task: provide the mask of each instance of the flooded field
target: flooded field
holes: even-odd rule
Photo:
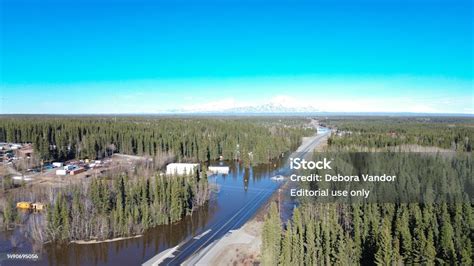
[[[271,192],[278,188],[279,184],[270,178],[281,171],[282,163],[262,165],[250,168],[246,168],[239,164],[231,162],[229,175],[220,174],[209,176],[209,182],[217,185],[218,189],[208,204],[195,211],[192,216],[188,216],[176,223],[169,225],[162,225],[145,232],[141,237],[111,242],[92,244],[74,244],[56,245],[48,244],[42,247],[34,246],[24,237],[21,228],[12,231],[0,233],[0,253],[4,259],[7,253],[38,253],[40,259],[32,262],[9,260],[0,261],[2,265],[17,265],[21,264],[38,265],[139,265],[164,250],[177,245],[210,229],[219,227],[221,222],[229,219],[249,202],[254,201],[261,191]],[[249,216],[254,214],[249,212]]]

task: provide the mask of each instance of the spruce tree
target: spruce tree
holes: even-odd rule
[[[392,248],[391,225],[390,221],[386,216],[382,222],[381,229],[377,237],[376,246],[375,263],[378,265],[392,265],[392,254],[393,256]]]

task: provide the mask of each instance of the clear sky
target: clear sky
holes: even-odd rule
[[[198,110],[217,107],[221,108],[273,102],[315,106],[322,111],[349,111],[474,113],[473,75],[473,0],[273,0],[167,1],[97,0],[56,1],[40,0],[0,0],[0,60],[1,64],[0,113],[152,113],[175,109]]]

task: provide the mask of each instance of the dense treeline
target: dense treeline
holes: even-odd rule
[[[299,198],[300,207],[294,210],[292,220],[282,227],[276,210],[272,210],[264,225],[262,253],[264,264],[273,265],[277,263],[284,265],[328,265],[377,264],[381,265],[420,264],[432,265],[441,263],[471,265],[474,259],[473,247],[474,241],[474,206],[472,202],[474,198],[474,165],[470,156],[466,154],[444,157],[438,154],[400,153],[375,153],[347,153],[314,155],[316,161],[320,156],[334,158],[333,169],[327,171],[315,170],[319,175],[331,174],[360,175],[360,173],[396,173],[397,181],[388,183],[344,182],[301,182],[299,188],[308,189],[371,190],[370,199],[356,198],[303,197]]]
[[[87,240],[101,240],[136,235],[141,233],[147,229],[163,224],[168,224],[180,220],[183,216],[191,214],[194,209],[206,203],[210,196],[210,189],[205,172],[201,172],[199,175],[177,176],[171,178],[164,176],[153,176],[149,178],[130,178],[126,176],[117,177],[113,181],[104,179],[93,179],[89,182],[62,188],[55,192],[51,192],[46,214],[31,215],[27,224],[29,233],[32,238],[39,242],[56,241]],[[15,218],[13,201],[10,201],[4,209],[4,223],[13,223]]]
[[[406,118],[331,118],[322,122],[328,125],[337,128],[338,134],[333,134],[329,140],[329,144],[335,147],[343,148],[348,148],[352,146],[363,146],[371,148],[382,148],[398,146],[404,144],[414,144],[424,146],[431,146],[460,151],[472,151],[473,147],[474,133],[474,119],[470,118],[413,118],[410,117]]]
[[[469,203],[444,204],[377,204],[373,203],[361,204],[305,204],[294,210],[292,219],[282,227],[276,205],[272,206],[264,225],[262,248],[262,264],[267,265],[388,265],[419,264],[426,265],[445,264],[472,265],[474,258],[473,248],[474,220],[473,206]]]
[[[219,158],[243,160],[246,164],[267,162],[296,147],[303,136],[313,134],[315,130],[307,129],[304,125],[307,121],[303,119],[241,118],[209,118],[105,117],[47,116],[2,116],[0,120],[0,142],[33,143],[36,156],[45,161],[91,158],[101,158],[117,153],[131,154],[151,157],[159,160],[164,157],[179,161],[207,161]],[[39,242],[82,240],[100,240],[135,235],[155,226],[175,222],[207,202],[210,196],[210,189],[204,169],[198,176],[186,176],[170,177],[154,174],[156,161],[123,173],[117,172],[114,176],[87,179],[78,184],[41,190],[34,188],[24,194],[16,194],[0,204],[0,221],[7,229],[19,224],[25,225],[28,235]],[[15,202],[25,200],[42,202],[47,205],[46,212],[32,215],[22,215],[15,207]]]
[[[316,174],[323,176],[328,174],[332,176],[359,176],[360,182],[303,182],[298,186],[303,189],[316,190],[330,189],[335,190],[370,190],[370,198],[351,197],[338,199],[341,201],[352,202],[362,201],[381,203],[387,202],[394,203],[431,202],[431,203],[468,201],[474,198],[474,162],[470,153],[429,153],[407,152],[323,152],[314,154],[313,161],[318,161],[327,158],[331,158],[332,169],[312,170],[306,170],[299,174],[305,175]],[[372,175],[379,176],[383,175],[394,176],[393,182],[378,182],[364,181],[362,175]],[[326,200],[334,202],[333,198],[320,198],[319,202]],[[302,196],[301,201],[308,199]]]
[[[299,199],[299,207],[294,209],[292,218],[282,226],[277,207],[272,205],[263,226],[262,261],[264,265],[400,265],[406,264],[437,265],[443,264],[458,265],[474,265],[474,207],[472,193],[474,188],[473,177],[474,165],[471,158],[472,120],[467,119],[435,118],[426,119],[410,118],[373,118],[353,119],[334,119],[324,122],[336,127],[340,134],[330,137],[328,150],[335,153],[329,158],[335,158],[331,174],[360,175],[364,173],[375,174],[395,174],[400,178],[396,183],[377,186],[370,184],[350,184],[351,188],[365,188],[378,192],[374,201],[351,202],[328,202],[319,197],[303,197]],[[376,153],[340,153],[349,150],[366,150],[365,148],[379,148],[396,147],[404,144],[413,144],[439,147],[458,151],[447,153],[400,153],[396,152]],[[334,183],[301,182],[299,187],[307,189],[334,188]],[[419,195],[413,199],[405,195]]]
[[[146,155],[154,158],[165,154],[175,156],[177,161],[193,160],[204,161],[216,159],[222,156],[226,159],[240,159],[248,162],[261,163],[277,157],[282,153],[294,149],[300,141],[302,136],[312,134],[312,130],[304,129],[304,119],[288,119],[284,120],[278,119],[244,118],[174,118],[152,117],[120,117],[116,118],[108,116],[101,117],[29,116],[2,116],[0,120],[0,142],[33,143],[37,156],[46,161],[89,158],[90,159],[102,158],[116,152],[135,155]]]

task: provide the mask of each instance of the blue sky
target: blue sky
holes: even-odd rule
[[[353,111],[473,113],[473,5],[471,0],[355,0],[285,1],[281,0],[161,1],[94,1],[0,0],[1,113],[153,113],[174,109],[199,110],[250,105],[271,102],[289,104],[312,105],[323,111]]]

